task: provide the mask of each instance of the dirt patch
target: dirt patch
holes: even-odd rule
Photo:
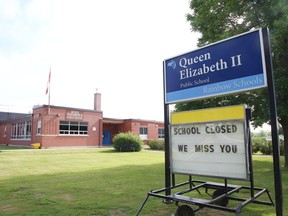
[[[5,206],[0,206],[0,212],[3,212],[7,214],[9,213],[9,214],[18,212],[19,210],[19,208],[11,205],[3,205]]]
[[[37,193],[33,195],[37,198],[41,198],[44,197],[44,194],[40,193]]]
[[[73,198],[71,194],[59,194],[61,195],[56,195],[55,197],[62,200],[69,201],[73,200]]]
[[[196,216],[234,216],[235,214],[236,213],[231,213],[223,211],[213,209],[209,208],[203,208],[196,212],[195,213]],[[194,210],[198,208],[195,206],[189,206],[192,207]]]
[[[124,209],[120,209],[122,208],[118,209],[113,209],[109,211],[109,216],[126,216],[125,212],[124,214]]]
[[[216,216],[214,215],[221,216],[228,216],[235,215],[235,213],[231,214],[233,213],[228,213],[223,211],[211,209],[205,208],[197,212],[197,215],[201,216],[201,215],[205,216],[203,215],[208,216]]]

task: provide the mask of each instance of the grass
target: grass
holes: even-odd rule
[[[164,152],[145,151],[128,153],[117,153],[110,149],[55,149],[41,150],[33,149],[4,151],[5,147],[1,146],[0,151],[0,215],[62,215],[69,215],[118,216],[135,215],[147,194],[149,190],[164,188]],[[255,186],[269,189],[274,200],[272,156],[253,156]],[[172,215],[176,211],[176,206],[162,204],[162,200],[151,197],[139,215],[148,216]],[[275,215],[275,207],[250,204],[243,209],[242,215],[261,216]],[[286,169],[283,169],[282,176],[283,182],[284,212],[288,212],[287,191],[288,174]],[[205,208],[197,212],[196,216],[219,215],[234,215]],[[235,183],[242,185],[244,182],[230,182]],[[180,176],[180,182],[185,176]]]
[[[15,146],[7,145],[9,146],[5,145],[0,145],[0,150],[10,150],[25,149],[30,149],[30,147],[27,147],[23,146],[25,147],[21,146]]]

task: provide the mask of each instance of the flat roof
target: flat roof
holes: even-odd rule
[[[98,112],[102,113],[102,111],[98,111],[93,109],[86,109],[82,108],[68,107],[61,106],[49,105],[51,106],[47,105],[35,105],[37,106],[33,106],[33,111],[34,109],[43,108],[47,108],[51,107],[49,108],[63,109],[76,110],[90,112]]]
[[[4,121],[9,119],[13,119],[22,117],[26,117],[32,114],[23,113],[19,113],[5,112],[1,112],[0,110],[0,121]]]

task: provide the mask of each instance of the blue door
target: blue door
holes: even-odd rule
[[[103,133],[102,144],[105,145],[111,145],[111,131],[109,130],[104,130]]]

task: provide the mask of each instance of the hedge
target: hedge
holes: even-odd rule
[[[266,140],[266,138],[264,137],[256,137],[252,138],[252,152],[255,153],[261,153],[265,155],[271,155],[273,152],[272,145],[272,141],[270,140]],[[284,141],[282,140],[280,140],[280,154],[283,155],[284,155]]]
[[[164,140],[149,140],[148,139],[147,144],[152,150],[164,150],[165,146],[165,144]]]
[[[120,133],[114,136],[112,142],[113,140],[113,145],[114,149],[118,152],[137,152],[141,151],[143,144],[143,142],[140,137],[130,132],[125,132],[127,133]]]
[[[265,137],[254,137],[256,138],[252,138],[252,152],[255,153],[261,152],[264,153],[261,151],[265,150],[264,146],[267,146],[267,142]]]

